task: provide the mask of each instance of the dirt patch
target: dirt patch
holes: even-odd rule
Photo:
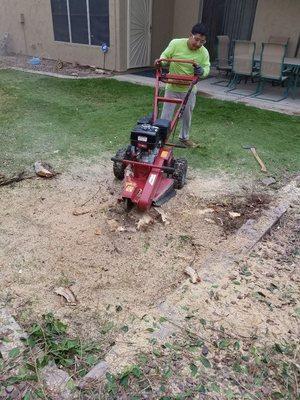
[[[271,200],[270,195],[264,194],[251,193],[244,196],[227,196],[221,203],[215,202],[209,203],[208,206],[214,210],[213,218],[217,224],[221,226],[226,234],[232,233],[242,226],[248,219],[258,219],[264,209],[266,209]]]
[[[102,68],[98,66],[84,66],[74,63],[63,62],[60,60],[52,60],[44,58],[40,58],[40,65],[31,65],[30,62],[31,56],[15,55],[11,55],[9,56],[4,56],[0,57],[0,68],[8,68],[12,67],[25,69],[29,71],[35,71],[53,73],[69,76],[80,77],[97,77],[101,76],[101,69],[98,73],[94,71],[98,68],[100,69]]]
[[[195,180],[190,180],[188,185],[163,207],[167,220],[166,225],[156,219],[144,232],[136,229],[141,216],[135,209],[128,213],[116,202],[122,185],[113,179],[110,162],[106,165],[78,166],[54,180],[46,181],[40,179],[18,183],[13,187],[1,188],[1,262],[2,282],[1,301],[10,305],[19,315],[21,322],[37,319],[44,313],[54,311],[57,316],[66,320],[74,331],[80,330],[83,334],[94,338],[100,335],[101,327],[111,320],[118,325],[145,313],[145,309],[161,301],[185,280],[184,269],[200,259],[205,259],[225,238],[223,227],[214,222],[214,210],[208,210],[208,199],[200,199],[193,193]],[[77,307],[68,307],[54,291],[58,287],[71,287],[78,301]],[[208,178],[207,186],[211,185]]]
[[[254,337],[260,345],[283,341],[297,341],[299,326],[299,285],[300,277],[299,273],[300,225],[299,202],[298,202],[257,246],[246,260],[238,263],[229,272],[224,269],[222,280],[216,284],[203,282],[200,286],[185,288],[182,297],[182,302],[178,302],[179,293],[170,297],[177,307],[188,310],[189,320],[194,330],[203,329],[200,322],[201,318],[210,321],[212,327],[220,329],[221,325],[227,332],[231,332],[235,337],[246,338]],[[213,329],[214,333],[219,332]]]
[[[150,353],[144,356],[142,365],[138,356],[136,362],[145,377],[145,382],[139,379],[126,389],[120,382],[119,392],[129,396],[145,392],[145,398],[159,398],[165,381],[165,395],[173,395],[184,392],[195,393],[217,392],[222,394],[220,398],[245,398],[249,390],[256,394],[266,387],[270,393],[286,390],[281,383],[281,364],[296,359],[294,344],[298,341],[299,289],[299,275],[297,268],[299,257],[299,203],[295,203],[288,213],[246,260],[236,263],[230,271],[223,270],[224,277],[219,283],[203,281],[195,285],[187,284],[184,269],[209,256],[234,230],[233,225],[227,230],[217,222],[221,213],[238,212],[255,219],[271,198],[257,193],[234,197],[214,178],[220,197],[212,190],[213,198],[196,196],[198,179],[190,179],[188,185],[163,207],[166,222],[157,219],[144,231],[136,230],[141,215],[134,210],[127,212],[116,202],[121,183],[113,180],[111,168],[98,165],[76,167],[53,180],[26,181],[1,189],[1,233],[0,262],[2,277],[1,301],[5,303],[25,326],[34,321],[41,320],[41,313],[52,312],[69,325],[72,333],[85,339],[99,339],[110,332],[110,338],[101,347],[106,355],[121,344],[136,344],[129,347],[131,358],[147,348]],[[137,339],[141,333],[155,334],[165,320],[153,306],[166,298],[170,307],[183,316],[179,333],[161,346],[143,334]],[[69,307],[54,291],[58,286],[71,287],[79,303],[75,306]],[[203,177],[201,187],[209,192],[210,178],[205,183]],[[126,355],[126,350],[117,360],[120,365]],[[92,392],[90,398],[97,398]]]
[[[18,312],[21,322],[38,318],[42,313],[53,311],[61,318],[66,318],[74,329],[79,323],[81,331],[93,337],[99,335],[99,325],[103,325],[107,318],[115,317],[121,321],[135,315],[161,300],[185,279],[183,271],[197,257],[206,257],[220,241],[221,229],[215,224],[205,223],[203,216],[195,218],[198,210],[191,210],[190,195],[185,189],[164,207],[169,224],[165,225],[156,221],[147,231],[137,231],[136,226],[141,216],[134,210],[127,214],[117,203],[117,197],[120,191],[120,183],[113,180],[111,169],[96,165],[91,167],[76,169],[50,181],[40,179],[18,183],[13,187],[1,188],[1,263],[2,283],[1,300]],[[67,307],[53,291],[60,286],[71,287],[78,300],[77,308]],[[80,215],[74,215],[74,211],[79,209],[85,211]]]

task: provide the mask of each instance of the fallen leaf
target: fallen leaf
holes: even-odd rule
[[[34,168],[35,172],[38,176],[46,178],[50,178],[56,175],[56,174],[53,169],[53,167],[49,164],[41,161],[37,161],[36,163],[35,161]]]
[[[209,361],[206,357],[202,356],[201,355],[199,359],[205,368],[211,368],[211,365]]]
[[[120,226],[118,222],[114,219],[110,219],[106,221],[108,222],[107,223],[109,226],[110,231],[113,232],[117,231],[117,230]]]
[[[235,218],[237,218],[241,216],[241,214],[237,212],[229,212],[229,216],[234,219]]]
[[[214,209],[210,208],[206,208],[204,209],[198,209],[196,212],[196,213],[198,216],[203,215],[209,213],[213,213],[214,211]]]
[[[146,214],[144,214],[142,218],[138,221],[137,225],[137,229],[140,230],[144,231],[154,222],[150,215]]]
[[[276,183],[276,179],[272,177],[268,177],[261,180],[261,181],[265,186],[269,186],[275,183]]]
[[[127,229],[122,226],[119,226],[116,230],[116,232],[125,232],[126,230]]]
[[[136,232],[136,228],[134,227],[128,227],[127,226],[126,231],[130,233],[135,233]]]
[[[214,220],[209,218],[205,218],[204,220],[209,223],[211,224],[215,224],[215,221]]]
[[[166,225],[170,224],[170,222],[168,221],[166,213],[161,209],[155,208],[154,208],[152,212],[154,212],[156,215],[157,219],[161,222]]]
[[[191,283],[195,284],[201,281],[201,279],[198,274],[192,267],[188,266],[188,268],[187,266],[184,272],[190,277],[190,279]]]
[[[77,300],[74,294],[69,288],[60,287],[56,289],[53,292],[61,296],[66,300],[68,305],[73,306],[77,305]]]
[[[87,209],[75,209],[72,214],[75,216],[78,216],[86,214],[91,212],[93,210]]]

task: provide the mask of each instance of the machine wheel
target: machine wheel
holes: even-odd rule
[[[121,162],[116,162],[116,160],[113,164],[113,172],[115,177],[119,180],[123,180],[124,178],[124,174],[126,166]],[[116,157],[121,159],[125,159],[126,157],[127,148],[121,148],[123,149],[119,149],[116,153]]]
[[[187,170],[187,160],[183,158],[178,158],[180,159],[175,160],[173,165],[174,169],[173,177],[176,189],[180,189],[184,186],[186,182]]]

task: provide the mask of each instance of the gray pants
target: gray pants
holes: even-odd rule
[[[179,137],[182,139],[187,140],[189,137],[189,132],[191,124],[192,117],[192,113],[195,106],[196,100],[196,93],[192,92],[190,95],[183,114],[182,117],[182,122],[181,129]],[[163,109],[161,114],[161,118],[165,119],[172,120],[176,105],[172,103],[163,103]],[[186,93],[177,92],[169,91],[165,91],[165,97],[169,98],[182,99],[185,97]]]

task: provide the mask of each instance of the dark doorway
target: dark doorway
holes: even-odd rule
[[[209,36],[206,47],[208,48],[212,60],[216,59],[216,53],[217,35],[228,35],[231,41],[238,39],[243,40],[250,40],[251,38],[256,9],[258,0],[203,0],[202,20],[207,26],[209,30]]]

